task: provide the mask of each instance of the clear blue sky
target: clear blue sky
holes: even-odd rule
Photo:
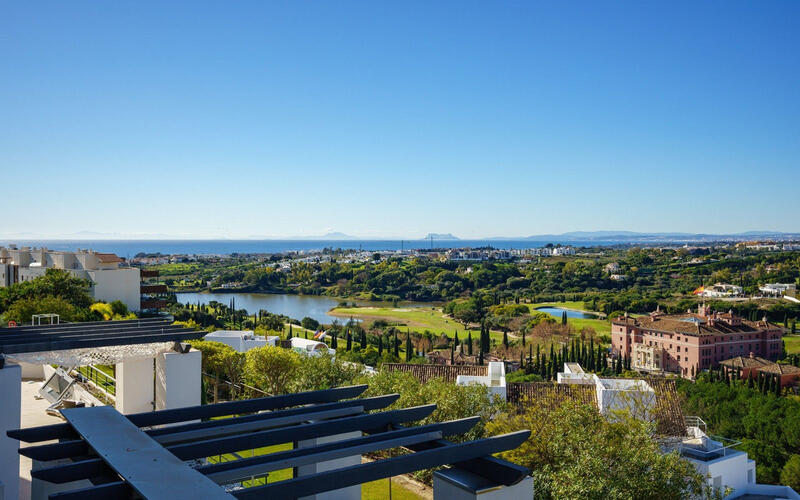
[[[5,2],[0,9],[0,164],[3,180],[1,233],[61,234],[82,231],[236,237],[310,235],[338,231],[365,237],[419,237],[428,232],[451,232],[461,237],[514,236],[582,230],[733,232],[760,229],[798,231],[797,204],[800,181],[800,2],[794,2],[373,2],[58,2]]]

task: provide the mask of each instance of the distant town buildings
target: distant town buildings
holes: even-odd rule
[[[89,280],[91,284],[90,293],[95,299],[107,302],[121,300],[130,310],[137,311],[141,309],[140,269],[129,266],[116,254],[95,252],[90,250],[66,251],[53,251],[43,247],[38,249],[11,246],[7,248],[0,246],[0,286],[9,286],[15,283],[28,281],[45,274],[47,268],[63,269],[80,278]]]
[[[692,376],[701,370],[714,367],[724,360],[737,356],[748,356],[750,352],[769,360],[776,360],[781,352],[781,328],[766,321],[748,321],[730,312],[722,313],[711,311],[706,305],[700,305],[696,313],[666,315],[658,311],[643,317],[620,316],[612,321],[612,353],[617,356],[626,356],[630,358],[632,367],[637,370],[659,372],[671,372],[686,376]]]

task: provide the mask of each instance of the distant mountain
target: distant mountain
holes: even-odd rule
[[[299,236],[293,236],[284,239],[289,240],[316,240],[314,241],[323,240],[355,240],[360,239],[354,236],[339,232],[330,232],[323,235]],[[272,238],[265,238],[268,239],[274,239]]]
[[[450,233],[428,233],[423,239],[427,240],[431,239],[436,240],[459,240],[459,238]]]
[[[780,239],[795,238],[800,237],[799,233],[789,233],[773,231],[751,231],[739,233],[727,234],[694,233],[674,232],[645,233],[629,231],[575,231],[559,234],[533,235],[521,239],[536,241],[558,241],[562,242],[579,241],[589,241],[596,240],[601,241],[658,242],[668,242],[730,240],[763,239],[775,238]]]

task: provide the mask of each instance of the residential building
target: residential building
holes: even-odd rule
[[[648,316],[638,317],[621,316],[612,321],[612,355],[631,357],[633,368],[645,370],[649,368],[645,357],[637,367],[634,347],[641,346],[660,348],[661,356],[661,371],[676,373],[685,376],[691,376],[701,370],[715,367],[722,361],[732,357],[746,355],[750,352],[770,360],[776,360],[781,352],[782,340],[782,329],[764,319],[760,321],[748,321],[730,312],[724,313],[715,312],[705,305],[700,305],[696,314],[688,311],[684,314],[665,315],[658,310]],[[644,354],[643,350],[635,351]]]
[[[604,270],[610,274],[614,274],[619,272],[621,268],[619,264],[616,262],[612,262],[605,265]]]
[[[717,283],[710,286],[698,288],[693,294],[705,297],[709,297],[718,298],[738,296],[743,295],[743,288],[740,286],[721,283]]]
[[[292,337],[290,340],[292,349],[303,354],[316,356],[325,353],[335,356],[336,351],[330,347],[324,342],[298,337]]]
[[[552,249],[552,256],[554,256],[575,255],[576,251],[573,247],[565,246],[567,247],[556,247]]]
[[[107,302],[118,300],[124,303],[130,310],[137,311],[141,309],[140,298],[140,269],[128,266],[123,259],[114,254],[94,252],[90,250],[66,251],[53,251],[43,247],[38,249],[12,246],[6,248],[0,246],[0,286],[9,286],[15,283],[28,281],[45,274],[47,268],[64,269],[79,278],[90,280],[90,294],[94,299]]]
[[[275,336],[267,336],[267,337],[255,335],[253,331],[249,330],[242,331],[226,330],[218,330],[204,336],[204,340],[220,342],[229,346],[238,352],[246,352],[256,347],[275,346],[279,344],[279,337]]]
[[[732,371],[740,373],[742,379],[755,378],[760,373],[779,377],[780,381],[781,387],[794,386],[800,378],[800,368],[786,364],[780,364],[761,357],[755,356],[752,352],[747,356],[737,356],[733,358],[722,361],[720,365]]]
[[[759,291],[766,295],[776,296],[780,296],[784,295],[788,293],[793,294],[796,292],[796,284],[789,284],[773,283],[771,284],[766,284],[759,287]]]

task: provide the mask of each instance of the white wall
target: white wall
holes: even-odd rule
[[[20,462],[18,453],[19,441],[10,438],[5,434],[9,430],[20,429],[21,403],[21,366],[7,362],[0,372],[0,395],[2,399],[0,406],[0,483],[2,483],[4,498],[15,500],[19,497],[19,482]]]
[[[93,294],[95,299],[107,302],[111,302],[115,300],[121,300],[131,311],[137,311],[141,309],[141,305],[140,301],[141,295],[140,270],[137,268],[121,268],[117,269],[91,270],[85,271],[94,283]]]
[[[160,354],[156,357],[156,410],[168,409],[199,405],[201,404],[201,352],[193,349],[185,354],[172,351]]]
[[[116,409],[123,414],[128,414],[154,411],[154,359],[149,357],[144,359],[131,360],[116,364],[115,378],[116,382]]]

